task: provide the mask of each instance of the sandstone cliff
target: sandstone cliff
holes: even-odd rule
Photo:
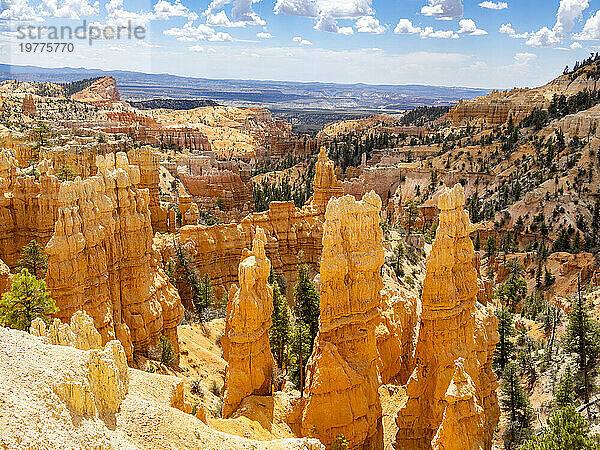
[[[313,197],[310,203],[322,214],[323,214],[330,198],[342,196],[344,192],[342,185],[335,175],[335,164],[327,156],[325,147],[321,147],[317,162],[315,168],[315,177],[313,183]]]
[[[305,391],[308,398],[302,417],[302,434],[306,436],[314,432],[326,446],[331,446],[336,436],[341,433],[355,447],[377,448],[382,445],[381,405],[378,394],[379,380],[375,328],[379,320],[379,292],[383,286],[380,270],[384,262],[383,235],[379,222],[381,199],[373,192],[369,192],[358,202],[351,195],[331,200],[327,206],[323,238],[323,252],[321,264],[321,290],[319,330],[313,353],[308,361]]]
[[[130,359],[133,348],[144,352],[164,333],[178,349],[176,328],[183,313],[178,293],[170,284],[164,272],[156,264],[147,190],[139,190],[140,172],[138,167],[130,165],[124,152],[97,157],[98,176],[61,183],[58,198],[59,208],[54,234],[46,247],[49,257],[46,281],[59,308],[58,317],[66,322],[77,310],[85,310],[93,319],[105,342],[115,338],[120,339]]]
[[[266,234],[259,227],[253,240],[252,250],[239,266],[239,277],[240,288],[232,287],[227,309],[225,335],[224,356],[228,363],[225,380],[225,391],[223,409],[223,417],[228,418],[239,406],[242,400],[251,395],[270,395],[272,391],[272,374],[275,362],[271,352],[269,337],[269,330],[271,326],[271,315],[273,311],[273,291],[267,280],[271,270],[271,264],[265,253]]]
[[[40,318],[36,318],[31,324],[30,333],[36,336],[45,337],[50,344],[70,346],[83,350],[89,350],[102,347],[102,337],[95,327],[92,318],[84,311],[77,311],[71,318],[70,324],[63,323],[58,319],[54,319],[52,323],[47,327],[44,321]]]
[[[492,436],[499,417],[499,409],[496,395],[497,379],[491,368],[493,351],[498,338],[496,330],[497,321],[490,311],[483,307],[476,307],[478,288],[473,246],[469,235],[473,228],[467,213],[464,209],[465,199],[462,186],[458,185],[450,190],[446,189],[437,202],[440,210],[439,225],[431,252],[427,261],[427,273],[423,287],[421,324],[415,353],[416,366],[407,384],[408,402],[400,409],[396,422],[398,427],[397,444],[400,448],[429,449],[442,421],[445,409],[448,404],[445,395],[456,368],[457,358],[464,358],[464,370],[473,381],[478,404],[483,408],[485,416],[484,447],[490,449]]]

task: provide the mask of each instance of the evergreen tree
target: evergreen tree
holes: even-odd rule
[[[574,405],[576,400],[575,383],[573,375],[570,367],[567,367],[566,371],[559,381],[555,389],[554,394],[554,402],[558,408],[562,408],[570,405]]]
[[[506,366],[510,360],[514,347],[514,345],[510,338],[515,334],[515,330],[513,326],[513,314],[505,307],[496,311],[496,315],[498,319],[498,325],[499,341],[496,345],[494,360],[496,366],[500,373],[504,372]]]
[[[309,347],[311,353],[314,341],[318,332],[318,325],[320,312],[319,295],[314,285],[309,278],[309,267],[305,264],[301,262],[298,266],[298,281],[294,289],[294,299],[296,307],[296,316],[297,320],[307,325],[309,332]]]
[[[0,303],[0,324],[13,328],[28,331],[33,320],[38,317],[47,321],[49,316],[59,311],[52,299],[44,281],[38,279],[27,271],[24,267],[19,273],[15,275],[10,291],[3,294]]]
[[[37,241],[31,240],[23,249],[20,258],[17,262],[20,268],[24,268],[28,270],[30,274],[39,279],[44,279],[47,268],[47,261],[48,257],[43,247],[39,245]]]
[[[193,299],[196,310],[199,314],[207,308],[211,307],[213,305],[214,291],[212,285],[211,280],[208,274],[205,274],[199,282],[199,286],[197,290],[197,295],[195,295]]]
[[[525,299],[527,291],[527,286],[525,280],[523,279],[524,269],[520,262],[516,259],[512,259],[506,264],[509,271],[509,275],[507,279],[498,289],[496,294],[502,303],[510,308],[513,312],[517,306]]]
[[[281,294],[277,280],[273,284],[273,301],[272,326],[270,330],[270,337],[271,349],[279,368],[283,368],[292,336],[290,320],[290,313],[286,298]]]
[[[589,401],[589,386],[588,373],[592,363],[596,358],[600,352],[600,342],[598,337],[600,334],[600,327],[597,321],[591,318],[589,312],[589,307],[581,294],[581,290],[578,282],[578,295],[573,299],[569,313],[567,326],[564,341],[565,348],[567,352],[576,354],[580,373],[583,375],[584,383],[584,401],[586,405]]]
[[[476,251],[480,251],[481,247],[480,233],[478,232],[476,236],[476,237],[474,245],[474,250]]]
[[[294,324],[290,353],[290,360],[291,370],[290,377],[296,388],[300,390],[302,397],[305,380],[305,368],[307,361],[311,354],[310,333],[309,326],[298,320],[295,325]]]
[[[600,442],[597,437],[590,437],[590,425],[584,417],[576,411],[574,405],[569,405],[553,413],[548,420],[548,427],[543,429],[542,433],[533,437],[525,443],[521,448],[523,450],[562,450],[566,449],[581,450],[595,450],[600,449]]]
[[[159,342],[160,360],[161,364],[166,366],[170,366],[174,363],[175,359],[175,354],[172,343],[169,339],[162,335]]]
[[[505,438],[505,443],[507,448],[512,448],[514,444],[518,444],[525,436],[530,427],[532,416],[528,398],[521,384],[516,365],[511,362],[505,368],[501,385],[502,398],[501,399],[501,409],[508,414],[509,424]]]

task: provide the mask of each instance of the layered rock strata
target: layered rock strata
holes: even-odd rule
[[[321,290],[319,331],[313,352],[307,364],[305,392],[308,399],[302,415],[302,434],[307,436],[314,432],[327,447],[331,446],[338,435],[343,434],[353,447],[380,448],[382,444],[381,406],[378,394],[379,380],[375,329],[379,321],[379,292],[383,286],[380,270],[384,262],[383,234],[379,224],[379,215],[382,204],[378,195],[371,191],[358,202],[352,195],[330,200],[325,213],[321,270]]]
[[[98,175],[87,179],[62,182],[58,196],[59,209],[54,234],[45,248],[49,256],[46,282],[59,309],[57,317],[66,322],[77,310],[84,310],[92,317],[104,343],[117,337],[122,343],[130,360],[133,350],[146,351],[164,333],[178,350],[176,327],[184,311],[176,290],[171,286],[165,273],[157,265],[154,253],[148,191],[138,189],[140,178],[139,168],[130,164],[124,152],[97,157]]]
[[[315,177],[313,183],[313,189],[314,193],[311,202],[319,212],[324,213],[327,205],[330,198],[342,196],[344,192],[342,184],[337,178],[335,174],[335,167],[334,162],[330,160],[327,156],[325,147],[321,147],[315,169]]]
[[[262,229],[258,229],[253,240],[252,250],[239,266],[239,288],[232,288],[227,310],[226,327],[226,343],[224,347],[224,355],[228,363],[226,371],[223,417],[228,418],[239,406],[242,400],[251,395],[270,395],[272,391],[272,375],[275,362],[270,350],[269,331],[271,324],[271,315],[273,311],[273,291],[267,280],[271,270],[271,264],[265,253],[266,235]]]
[[[102,337],[95,327],[92,318],[84,311],[78,311],[72,316],[69,324],[61,322],[59,319],[54,319],[50,325],[46,326],[45,322],[41,318],[37,318],[31,323],[30,333],[34,335],[47,338],[49,343],[53,345],[60,345],[71,346],[83,350],[89,350],[102,347]]]
[[[398,428],[396,444],[399,448],[429,449],[442,422],[447,403],[445,396],[456,369],[457,360],[462,357],[464,370],[473,381],[477,403],[483,408],[485,425],[484,448],[491,448],[491,439],[499,417],[499,409],[496,393],[497,379],[491,367],[494,348],[498,340],[496,319],[488,309],[476,304],[478,288],[473,246],[469,234],[474,229],[464,208],[465,202],[464,190],[460,184],[451,189],[446,189],[439,198],[440,222],[427,264],[427,274],[423,285],[421,323],[415,352],[416,366],[407,384],[408,402],[400,409],[396,421]]]

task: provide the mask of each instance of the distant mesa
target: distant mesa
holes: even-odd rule
[[[202,107],[208,107],[221,106],[220,104],[214,101],[206,99],[148,99],[150,100],[132,101],[127,101],[131,106],[140,110],[162,109],[181,110],[190,110]]]

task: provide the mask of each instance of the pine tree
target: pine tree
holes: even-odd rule
[[[47,261],[48,257],[43,248],[36,240],[31,240],[23,249],[20,258],[17,262],[20,268],[24,268],[28,270],[30,274],[39,279],[44,279],[47,268]]]
[[[562,408],[570,405],[574,405],[576,400],[575,385],[574,378],[570,367],[567,367],[566,371],[559,381],[555,389],[554,394],[554,402],[558,408]]]
[[[523,450],[562,450],[566,449],[589,450],[596,450],[600,449],[600,442],[596,439],[590,436],[590,425],[584,417],[576,411],[574,405],[569,405],[555,412],[548,420],[548,427],[543,429],[542,433],[535,436],[526,442],[521,448]]]
[[[514,347],[514,343],[509,339],[515,334],[515,330],[513,326],[513,315],[507,308],[503,308],[496,311],[496,315],[498,319],[498,331],[500,339],[496,345],[496,349],[494,359],[496,366],[499,370],[501,374],[510,360]]]
[[[310,352],[312,352],[314,341],[318,332],[318,325],[320,312],[319,295],[314,285],[310,280],[308,266],[301,262],[298,266],[298,281],[294,289],[294,299],[296,306],[296,319],[307,325],[309,330],[309,344]]]
[[[587,303],[581,294],[581,290],[578,278],[578,295],[573,299],[569,313],[567,326],[564,341],[565,348],[567,352],[576,354],[580,372],[583,376],[584,382],[584,401],[586,405],[589,401],[589,386],[588,373],[592,363],[600,353],[600,341],[598,337],[600,333],[600,327],[597,321],[590,317]]]
[[[506,281],[497,289],[497,296],[503,304],[509,307],[511,311],[514,311],[519,304],[524,300],[527,292],[527,286],[525,280],[523,279],[524,269],[520,262],[516,259],[512,259],[506,264],[509,271],[509,275]]]
[[[476,237],[474,245],[474,250],[476,251],[480,251],[481,247],[480,233],[478,232],[476,236]]]
[[[212,285],[211,280],[208,274],[205,274],[200,281],[198,287],[197,292],[193,299],[194,301],[194,305],[198,314],[202,313],[205,309],[210,307],[213,305],[214,291]]]
[[[47,320],[49,316],[59,311],[54,301],[50,296],[50,292],[47,290],[45,282],[34,277],[27,269],[23,268],[19,273],[15,275],[10,291],[3,294],[0,303],[0,324],[13,328],[28,331],[33,320],[38,317]]]
[[[300,390],[302,397],[305,379],[305,368],[307,361],[311,354],[310,335],[309,326],[298,320],[294,326],[291,344],[290,355],[291,370],[290,377],[296,388]]]
[[[518,374],[518,370],[515,364],[511,362],[506,367],[504,371],[501,386],[502,397],[501,402],[501,409],[508,414],[509,424],[505,438],[505,443],[508,448],[512,448],[513,444],[518,443],[530,427],[532,416],[528,398],[521,384]]]
[[[292,337],[292,333],[290,321],[290,313],[286,298],[281,294],[278,283],[274,280],[273,285],[273,301],[272,326],[270,330],[270,337],[271,349],[279,368],[283,368]]]

